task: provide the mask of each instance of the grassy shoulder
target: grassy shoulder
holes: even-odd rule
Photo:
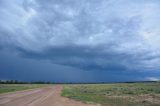
[[[86,84],[78,85],[66,85],[62,91],[61,95],[66,97],[88,103],[86,102],[98,103],[104,106],[160,106],[160,84],[159,82],[157,83],[134,83],[108,84],[97,84],[84,85]]]
[[[50,86],[47,84],[0,84],[0,94],[5,93],[18,91],[23,90],[32,89],[41,87]]]

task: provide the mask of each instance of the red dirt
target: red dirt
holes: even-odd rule
[[[14,93],[4,94],[0,95],[0,106],[99,106],[101,105],[88,104],[84,104],[84,103],[72,100],[69,99],[64,97],[60,96],[61,90],[64,88],[60,85],[55,85],[57,86],[54,86],[43,88],[36,89],[23,91],[19,91]]]

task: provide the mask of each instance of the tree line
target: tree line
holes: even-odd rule
[[[46,81],[34,81],[28,82],[24,81],[12,80],[0,80],[0,84],[54,84],[52,82]]]

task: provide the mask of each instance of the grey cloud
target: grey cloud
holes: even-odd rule
[[[154,11],[154,7],[158,7],[155,2],[150,6],[150,1],[139,3],[136,1],[119,0],[121,1],[110,0],[106,1],[106,0],[99,1],[95,0],[91,1],[81,0],[82,1],[70,0],[61,0],[63,1],[55,0],[50,1],[42,0],[27,0],[21,1],[15,0],[9,2],[2,0],[0,14],[2,14],[0,17],[0,47],[5,48],[14,48],[19,52],[22,57],[29,58],[45,60],[50,60],[52,63],[71,66],[79,68],[86,70],[110,70],[108,71],[117,70],[146,70],[148,65],[151,64],[150,70],[159,69],[158,65],[154,63],[159,62],[159,53],[154,54],[154,53],[160,50],[154,49],[153,48],[149,39],[148,43],[147,37],[144,33],[148,27],[142,28],[142,26],[147,26],[146,23],[150,25],[148,22],[148,18],[143,18],[148,16],[147,12],[151,12]],[[148,10],[145,8],[149,6],[153,8]],[[153,59],[154,56],[157,60]],[[127,1],[128,5],[125,5]],[[152,54],[152,56],[147,54]]]
[[[112,45],[108,47],[107,51],[105,51],[104,53],[103,48],[94,48],[78,46],[68,46],[53,48],[49,48],[47,49],[43,52],[37,52],[27,51],[23,49],[19,48],[18,49],[19,53],[22,57],[35,59],[42,60],[48,60],[55,64],[67,65],[68,66],[75,67],[79,68],[83,70],[94,71],[92,70],[111,71],[120,71],[133,70],[137,70],[141,71],[146,69],[144,69],[145,64],[142,62],[147,61],[144,59],[140,57],[145,54],[134,55],[134,56],[131,54],[123,53],[112,50]],[[153,58],[149,59],[152,60],[152,59]]]

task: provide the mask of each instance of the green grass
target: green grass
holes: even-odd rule
[[[46,84],[0,84],[0,94],[5,93],[18,91],[23,90],[31,89],[35,88],[49,86]]]
[[[133,83],[107,84],[96,84],[84,85],[86,84],[78,85],[66,85],[62,91],[61,95],[66,97],[80,101],[87,103],[96,103],[100,104],[104,106],[160,106],[160,83],[158,82],[156,83]]]

